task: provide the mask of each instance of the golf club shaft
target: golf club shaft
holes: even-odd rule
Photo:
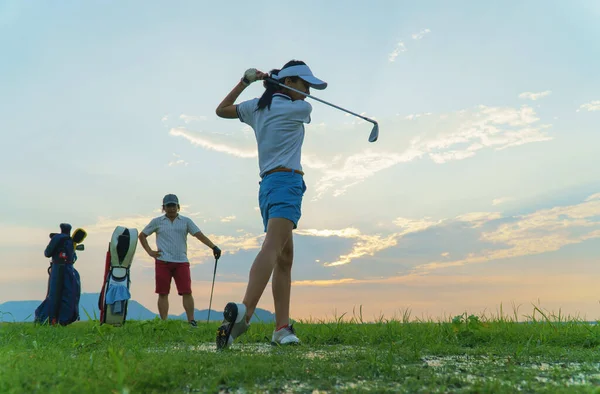
[[[377,125],[377,122],[373,120],[343,108],[311,95],[283,84],[276,80],[272,78],[265,78],[268,82],[276,84],[282,87],[303,95],[330,106],[345,112],[351,114],[364,120],[372,123]]]
[[[210,315],[212,303],[213,293],[215,280],[216,274],[217,265],[218,259],[215,259],[215,263],[213,277],[212,285],[211,290],[211,294],[209,304],[209,308],[208,312],[207,323],[209,323],[210,319]]]

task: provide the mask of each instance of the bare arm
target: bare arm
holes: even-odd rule
[[[214,249],[215,246],[213,242],[201,232],[200,231],[192,235],[200,241],[207,246],[212,249]]]
[[[216,113],[218,117],[232,119],[238,118],[235,102],[242,92],[245,90],[246,86],[240,81],[223,100],[216,109]]]
[[[222,251],[208,238],[200,231],[197,231],[193,236],[210,248],[213,250],[213,254],[216,259],[220,259]]]
[[[232,119],[238,118],[235,102],[248,85],[244,84],[240,79],[240,81],[223,100],[216,109],[216,113],[218,117]],[[255,71],[251,79],[247,80],[249,84],[257,80],[261,80],[269,76],[268,74],[252,69]]]
[[[148,243],[146,234],[142,232],[141,231],[138,237],[138,238],[141,244],[144,249],[150,256],[154,258],[158,258],[159,257],[161,252],[160,250],[154,251],[151,249]]]

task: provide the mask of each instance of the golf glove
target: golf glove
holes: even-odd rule
[[[213,247],[214,257],[217,259],[219,259],[221,255],[221,251],[219,247],[215,246]]]
[[[257,70],[254,68],[250,68],[245,71],[244,75],[241,80],[242,82],[245,86],[249,86],[249,85],[257,80],[257,76],[256,74]]]

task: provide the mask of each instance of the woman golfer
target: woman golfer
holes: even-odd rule
[[[276,328],[272,336],[272,344],[296,344],[300,342],[289,322],[289,315],[291,284],[291,271],[293,259],[293,232],[301,216],[301,204],[306,187],[301,166],[301,150],[305,134],[304,123],[310,123],[312,107],[301,94],[264,80],[265,91],[261,97],[235,104],[236,100],[246,87],[257,80],[263,80],[270,77],[287,86],[308,94],[310,87],[325,90],[327,83],[315,77],[308,66],[303,61],[290,61],[280,70],[272,70],[269,74],[249,68],[241,80],[218,106],[216,113],[219,117],[233,119],[238,118],[253,128],[257,140],[260,175],[259,204],[266,234],[263,244],[251,267],[247,289],[242,303],[229,302],[224,309],[224,320],[217,333],[217,349],[225,348],[248,329],[250,320],[271,276],[276,320]]]

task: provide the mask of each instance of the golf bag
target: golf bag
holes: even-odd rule
[[[100,294],[98,306],[100,311],[100,324],[110,324],[114,326],[120,326],[124,324],[126,320],[128,302],[131,297],[129,289],[130,287],[130,268],[137,244],[138,238],[138,231],[133,228],[130,229],[125,227],[117,226],[114,231],[107,252],[105,264],[104,282]]]
[[[50,257],[51,261],[48,270],[49,277],[46,298],[35,310],[34,319],[36,323],[47,323],[51,325],[68,325],[79,320],[79,304],[81,292],[81,285],[79,273],[73,266],[77,259],[76,250],[83,250],[83,245],[79,245],[87,235],[83,229],[77,229],[71,238],[70,231],[72,227],[68,224],[61,224],[61,234],[53,233],[49,235],[51,239],[44,253],[46,257]]]

